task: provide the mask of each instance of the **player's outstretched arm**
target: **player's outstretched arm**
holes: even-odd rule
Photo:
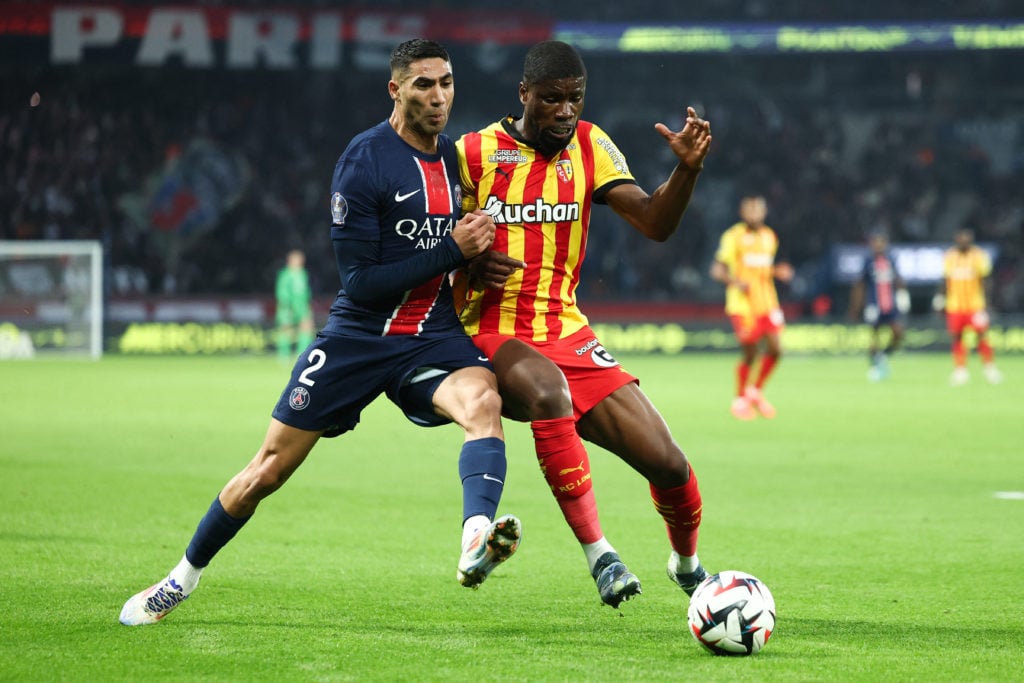
[[[461,266],[468,260],[487,250],[493,242],[495,229],[492,217],[482,212],[473,212],[460,219],[450,234],[442,239],[433,247],[401,261],[385,264],[380,264],[379,243],[337,238],[333,241],[345,291],[354,301],[372,301],[397,295]]]
[[[609,206],[645,236],[657,241],[664,241],[675,232],[689,203],[698,177],[711,145],[710,123],[699,117],[693,107],[688,107],[686,121],[681,131],[675,132],[662,123],[656,123],[655,128],[672,150],[679,161],[667,180],[649,195],[637,185],[625,184],[617,186],[608,192],[606,198]]]

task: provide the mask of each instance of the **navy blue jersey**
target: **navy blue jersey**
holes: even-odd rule
[[[455,267],[462,258],[449,235],[462,212],[456,146],[447,135],[439,135],[437,154],[427,154],[410,147],[386,120],[354,138],[336,164],[331,188],[332,238],[336,249],[344,249],[346,239],[375,244],[370,261],[378,265],[395,264],[434,249]],[[406,290],[371,300],[356,300],[342,287],[332,307],[324,333],[386,336],[396,335],[445,336],[462,329],[453,308],[451,289],[446,273],[437,273],[428,281]]]
[[[895,295],[898,277],[898,273],[895,262],[890,253],[887,251],[880,255],[871,253],[866,257],[861,277],[863,282],[866,296],[865,302],[867,306],[875,306],[880,314],[888,314],[896,311]]]
[[[456,149],[449,137],[439,136],[437,154],[424,154],[407,145],[386,121],[353,138],[336,165],[332,187],[332,240],[342,284],[328,321],[314,342],[301,353],[293,368],[292,375],[273,412],[275,418],[293,427],[335,436],[356,427],[363,409],[383,392],[417,425],[434,426],[451,421],[435,412],[432,395],[448,375],[464,367],[492,367],[464,331],[454,311],[447,272],[465,261],[451,233],[461,212]]]

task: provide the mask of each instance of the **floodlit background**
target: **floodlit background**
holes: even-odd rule
[[[845,322],[850,276],[870,231],[885,230],[901,251],[919,326],[941,330],[941,319],[930,310],[941,254],[957,228],[968,225],[995,256],[992,296],[997,347],[1024,308],[1024,273],[1021,268],[1024,216],[1024,86],[1018,75],[1024,42],[1024,10],[1011,0],[972,3],[871,0],[854,3],[736,0],[689,3],[520,2],[513,5],[472,2],[378,2],[355,5],[320,2],[239,2],[97,4],[16,2],[0,7],[0,238],[7,240],[101,240],[104,249],[106,350],[119,350],[126,326],[142,322],[221,322],[271,326],[273,281],[289,247],[305,248],[321,321],[339,284],[327,237],[329,181],[335,160],[353,135],[388,116],[387,52],[401,40],[421,35],[445,42],[453,56],[458,95],[448,133],[455,137],[520,109],[516,94],[524,51],[535,41],[555,37],[577,44],[591,72],[584,115],[610,132],[642,185],[650,191],[667,176],[674,161],[652,126],[660,121],[677,128],[688,104],[713,123],[714,146],[682,227],[666,245],[648,242],[603,206],[595,212],[579,299],[595,321],[620,322],[625,303],[643,319],[723,327],[721,287],[707,275],[719,234],[735,221],[739,193],[755,189],[769,197],[769,224],[781,235],[781,256],[797,268],[796,280],[781,289],[789,322]],[[32,328],[15,301],[25,294],[7,273],[0,277],[1,319]]]

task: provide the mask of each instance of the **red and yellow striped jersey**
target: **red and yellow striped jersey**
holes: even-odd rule
[[[992,267],[990,258],[984,250],[976,246],[972,246],[965,253],[954,247],[946,251],[944,262],[944,275],[946,279],[946,313],[972,313],[984,310],[986,306],[983,279],[991,273]]]
[[[481,208],[493,217],[498,231],[492,248],[525,262],[527,267],[514,273],[501,290],[468,290],[461,318],[468,334],[497,333],[541,341],[565,338],[587,325],[587,319],[578,308],[575,293],[584,257],[593,202],[603,203],[604,192],[621,183],[635,183],[624,158],[607,134],[594,124],[581,120],[567,148],[550,158],[537,154],[533,148],[519,139],[511,118],[505,118],[477,132],[466,134],[457,142],[464,212]]]
[[[754,316],[767,315],[780,307],[774,283],[774,260],[778,247],[778,240],[774,231],[767,225],[751,231],[745,223],[740,222],[733,225],[722,235],[715,259],[727,265],[731,277],[747,284],[747,290],[743,291],[739,286],[729,285],[726,289],[726,314],[731,315]]]

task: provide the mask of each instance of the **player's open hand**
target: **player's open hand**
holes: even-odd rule
[[[488,250],[469,261],[468,270],[470,277],[475,284],[494,289],[501,289],[510,276],[517,270],[526,267],[525,263],[504,253],[492,250]]]
[[[710,123],[699,117],[693,107],[688,107],[686,121],[682,130],[675,133],[662,123],[655,124],[655,128],[665,139],[681,163],[693,171],[698,171],[702,168],[704,159],[708,153],[712,139],[710,132]]]
[[[484,252],[490,247],[494,240],[495,232],[495,227],[492,217],[480,210],[476,210],[460,218],[452,232],[452,236],[463,255],[467,259],[471,259]]]

